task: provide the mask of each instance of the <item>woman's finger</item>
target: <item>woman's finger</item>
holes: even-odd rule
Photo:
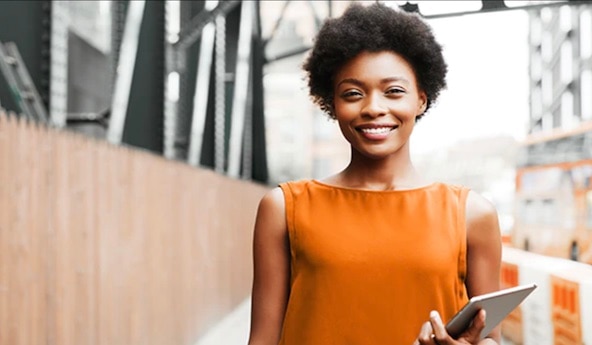
[[[430,322],[428,321],[423,324],[421,328],[420,333],[417,339],[418,343],[422,345],[434,345],[436,344],[432,337],[433,333],[433,330]]]
[[[459,337],[464,339],[471,343],[473,343],[480,340],[480,335],[485,326],[486,322],[486,313],[483,308],[475,317],[470,327]]]
[[[430,311],[430,323],[432,327],[435,340],[436,340],[437,344],[442,345],[449,344],[451,339],[451,338],[446,331],[445,327],[439,314],[437,311]]]

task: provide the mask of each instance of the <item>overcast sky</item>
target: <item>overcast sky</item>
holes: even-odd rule
[[[528,101],[528,14],[523,11],[516,10],[429,20],[439,41],[444,47],[444,54],[449,65],[448,82],[448,89],[443,91],[437,104],[417,126],[413,136],[412,150],[416,152],[426,152],[435,146],[448,145],[461,140],[502,135],[510,135],[521,141],[526,134],[529,108]]]

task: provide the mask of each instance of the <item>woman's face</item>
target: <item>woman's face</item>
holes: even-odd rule
[[[367,157],[374,159],[384,158],[402,150],[408,150],[408,142],[418,115],[424,113],[426,106],[426,94],[419,89],[413,69],[409,63],[400,55],[389,51],[379,52],[362,52],[344,65],[337,73],[334,86],[333,111],[343,134],[355,151]]]

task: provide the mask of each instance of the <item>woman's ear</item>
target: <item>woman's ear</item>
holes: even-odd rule
[[[419,96],[420,100],[420,106],[418,110],[418,114],[422,114],[426,111],[427,107],[427,94],[426,96],[425,92],[421,91]]]

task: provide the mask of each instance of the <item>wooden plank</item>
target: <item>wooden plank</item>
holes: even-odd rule
[[[200,335],[249,295],[251,275],[251,234],[257,202],[267,188],[241,181],[226,178],[209,171],[197,169],[144,152],[100,142],[66,131],[59,131],[0,115],[0,197],[0,344],[50,344],[194,344]]]
[[[9,326],[8,321],[9,317],[8,304],[9,292],[8,281],[10,272],[8,271],[10,258],[9,255],[8,230],[8,223],[9,207],[8,202],[10,198],[10,193],[8,189],[8,184],[10,172],[9,165],[12,161],[11,150],[9,150],[9,143],[12,142],[12,125],[4,112],[0,108],[0,160],[0,181],[5,181],[8,183],[0,183],[0,344],[9,344]]]
[[[45,128],[35,123],[30,123],[29,129],[28,142],[29,147],[38,147],[38,150],[28,150],[25,160],[28,164],[27,174],[30,185],[27,192],[27,202],[30,206],[29,216],[27,217],[28,239],[31,244],[31,254],[30,296],[32,304],[31,327],[29,343],[34,344],[46,343],[46,324],[47,302],[45,294],[47,281],[45,264],[47,259],[46,243],[47,239],[46,227],[48,215],[47,210],[47,184],[45,180],[47,157],[43,145],[46,133]]]

